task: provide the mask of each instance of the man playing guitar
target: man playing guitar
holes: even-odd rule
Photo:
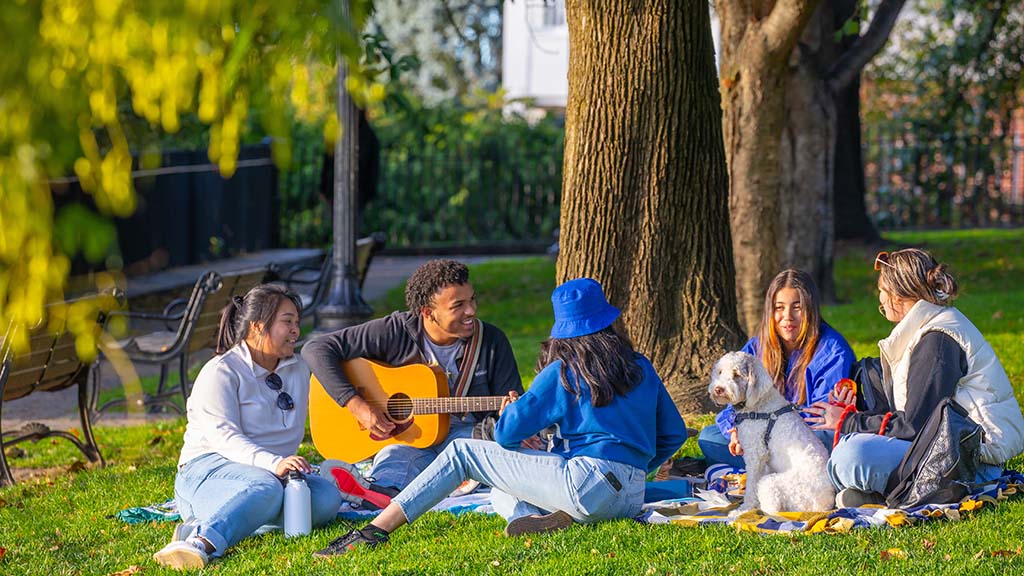
[[[424,263],[409,278],[405,294],[409,311],[397,311],[385,317],[317,337],[303,347],[302,356],[329,396],[340,406],[344,406],[372,436],[386,438],[396,431],[395,424],[380,407],[361,397],[342,369],[342,361],[362,358],[396,366],[422,363],[438,365],[448,377],[450,397],[518,396],[523,389],[512,349],[506,336],[499,328],[476,319],[477,304],[467,266],[454,260],[436,259]],[[453,439],[471,437],[474,425],[490,413],[451,414],[449,435],[442,443],[424,449],[401,444],[388,444],[376,454],[370,474],[379,487],[403,488],[425,468]]]

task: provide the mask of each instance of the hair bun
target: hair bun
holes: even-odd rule
[[[928,285],[938,302],[947,306],[957,296],[958,290],[958,285],[955,279],[947,270],[947,264],[937,264],[928,271],[927,276]]]

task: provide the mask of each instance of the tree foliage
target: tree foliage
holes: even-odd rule
[[[871,123],[909,126],[924,133],[924,137],[970,129],[986,132],[1007,120],[1012,110],[1020,106],[1024,95],[1024,0],[918,0],[912,6],[913,16],[902,20],[896,34],[897,39],[869,70],[873,95],[865,100],[865,116]]]
[[[370,27],[385,35],[396,50],[419,63],[405,75],[404,82],[421,99],[431,106],[440,104],[449,99],[470,96],[477,90],[497,91],[501,79],[502,21],[502,0],[376,0]]]
[[[336,53],[355,58],[359,46],[348,25],[366,17],[366,2],[354,1],[349,20],[343,20],[337,0],[180,0],[172,3],[143,0],[13,0],[0,4],[0,31],[6,52],[0,63],[0,224],[0,324],[10,336],[5,342],[19,348],[26,344],[26,328],[42,321],[46,302],[62,299],[71,256],[56,246],[51,179],[74,174],[104,216],[125,216],[136,208],[131,172],[136,153],[125,129],[124,112],[143,120],[153,130],[174,133],[191,114],[209,128],[208,156],[226,177],[234,173],[241,135],[250,120],[258,121],[269,135],[287,135],[289,114],[326,125],[325,135],[332,139],[338,132],[331,93]],[[274,140],[274,159],[287,164],[289,157],[288,139]],[[355,92],[370,93],[371,86],[355,74],[347,87]],[[90,221],[74,216],[68,220],[78,226]],[[79,229],[70,234],[88,235]]]

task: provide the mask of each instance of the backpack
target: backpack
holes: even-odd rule
[[[890,410],[892,393],[885,384],[883,379],[882,368],[880,359],[873,357],[865,357],[852,364],[849,377],[858,383],[857,406],[858,411],[863,411],[877,413],[883,413]]]
[[[946,397],[939,403],[911,444],[900,464],[889,476],[886,492],[886,505],[890,508],[907,508],[928,504],[941,504],[958,502],[969,494],[976,477],[979,461],[980,447],[984,434],[982,427],[972,420],[965,409],[950,397]]]

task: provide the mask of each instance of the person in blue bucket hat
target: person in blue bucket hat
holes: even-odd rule
[[[504,534],[511,536],[560,530],[576,522],[585,523],[636,516],[643,504],[646,475],[668,459],[687,439],[685,424],[649,360],[633,349],[629,341],[612,327],[621,312],[608,302],[598,281],[581,277],[557,286],[552,295],[554,321],[549,339],[542,343],[537,365],[538,374],[522,397],[511,391],[503,403],[495,428],[495,441],[456,439],[367,526],[349,532],[313,555],[321,558],[344,554],[358,547],[372,548],[387,542],[392,531],[420,517],[468,478],[491,486],[494,509],[508,521]],[[522,441],[550,429],[546,451],[520,448]]]

